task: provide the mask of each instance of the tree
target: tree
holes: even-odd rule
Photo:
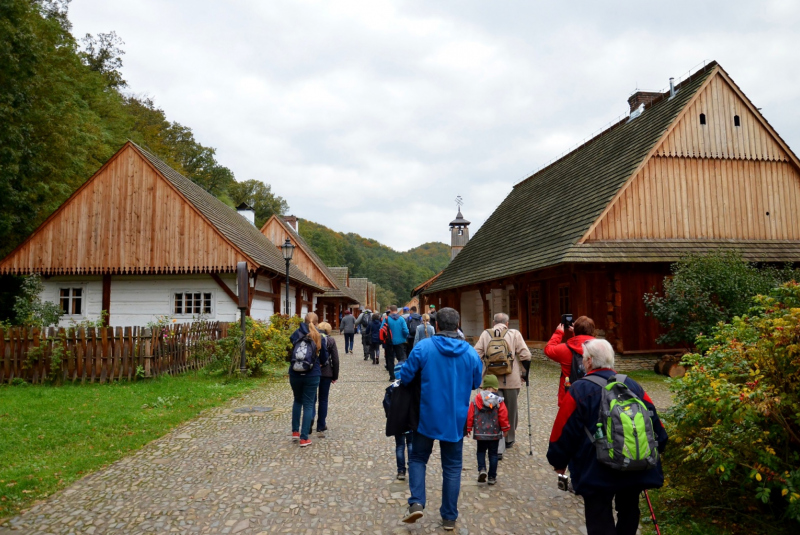
[[[42,328],[51,326],[57,324],[63,314],[61,308],[56,304],[41,300],[40,296],[44,288],[41,279],[38,275],[33,275],[23,279],[20,293],[17,297],[14,309],[16,316],[16,322],[21,325],[38,327]]]
[[[241,182],[234,182],[229,186],[228,193],[235,206],[244,202],[252,207],[255,212],[256,225],[260,227],[273,215],[284,215],[288,210],[288,205],[283,198],[273,193],[270,185],[254,179]]]
[[[110,88],[117,89],[127,86],[127,82],[122,77],[120,70],[123,66],[121,57],[125,52],[119,47],[125,43],[113,32],[99,34],[95,37],[88,33],[82,40],[84,50],[81,54],[85,64],[92,70],[102,75]]]

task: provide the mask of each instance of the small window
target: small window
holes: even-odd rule
[[[566,314],[571,312],[570,307],[570,289],[568,284],[558,286],[559,310],[560,310],[559,314]]]
[[[734,118],[734,123],[735,127],[737,127],[741,126],[740,123],[740,117],[737,115],[735,115]]]
[[[463,235],[463,229],[461,228],[458,229],[458,234],[459,236]]]
[[[536,316],[540,315],[541,308],[540,289],[538,288],[534,288],[530,290],[530,310],[532,316]]]
[[[700,124],[702,125],[706,125],[706,117],[704,113],[701,113],[699,117]]]
[[[212,293],[208,292],[183,292],[174,294],[174,315],[212,314]]]
[[[61,311],[66,315],[82,315],[82,288],[61,288],[59,294]]]

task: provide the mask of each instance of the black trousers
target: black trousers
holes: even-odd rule
[[[405,343],[395,345],[387,344],[386,349],[386,368],[390,375],[390,379],[394,382],[395,378],[394,371],[395,363],[405,360],[406,356],[405,351]]]
[[[638,529],[640,517],[639,502],[640,489],[629,489],[613,493],[609,492],[599,493],[584,497],[586,527],[588,535],[635,535]],[[612,498],[614,502],[614,506],[617,512],[617,522],[615,526],[612,508]]]

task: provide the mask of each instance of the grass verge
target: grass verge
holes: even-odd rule
[[[226,382],[221,378],[199,373],[126,383],[50,386],[34,385],[0,386],[0,519],[12,516],[33,503],[67,486],[76,480],[127,455],[168,432],[178,425],[197,416],[201,411],[218,405],[247,391],[278,379],[273,372],[262,378],[249,378]]]

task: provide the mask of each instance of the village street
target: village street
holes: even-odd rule
[[[287,383],[274,384],[208,412],[149,445],[136,454],[82,480],[1,526],[0,533],[51,534],[106,534],[207,533],[256,534],[260,533],[333,534],[431,533],[442,532],[439,515],[441,476],[436,448],[428,468],[428,505],[424,519],[409,527],[398,522],[407,507],[408,483],[395,480],[394,440],[383,435],[385,420],[381,402],[389,379],[383,367],[364,362],[358,339],[354,356],[341,354],[341,378],[332,388],[327,438],[314,438],[311,448],[301,449],[290,441],[291,393]],[[522,393],[517,443],[500,463],[498,484],[492,488],[476,482],[475,441],[466,438],[457,534],[515,533],[554,534],[584,533],[582,500],[557,489],[555,475],[545,458],[548,436],[554,416],[558,368],[550,363],[533,362],[530,392],[534,455],[528,456],[527,407]],[[270,412],[235,413],[234,409],[253,406],[273,408]],[[663,407],[664,392],[655,392],[656,403]],[[340,349],[344,338],[337,336]]]

